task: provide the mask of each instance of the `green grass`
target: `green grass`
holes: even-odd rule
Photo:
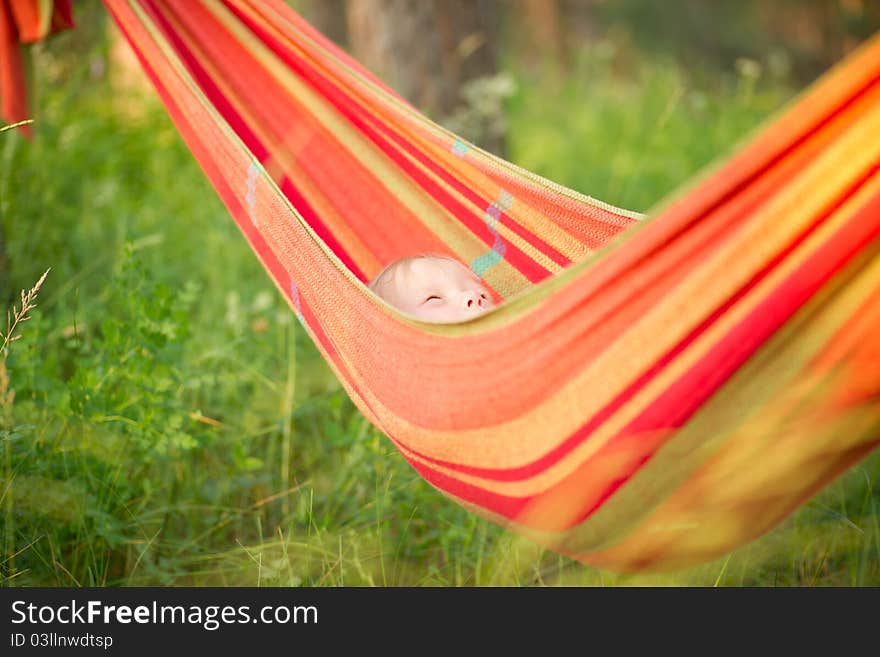
[[[597,570],[544,550],[458,507],[423,481],[354,407],[263,271],[156,100],[148,96],[134,115],[123,112],[101,67],[107,45],[84,46],[70,33],[49,42],[39,53],[37,136],[30,144],[11,132],[0,134],[0,208],[12,272],[5,294],[28,288],[51,266],[32,315],[5,360],[15,400],[3,407],[1,430],[4,456],[0,486],[4,551],[0,573],[4,585],[70,586],[91,585],[442,585],[880,585],[878,455],[866,459],[763,538],[713,563],[667,576],[623,576]],[[538,81],[523,75],[508,108],[510,160],[615,205],[645,211],[753,130],[793,95],[785,82],[730,71],[686,72],[670,61],[629,58],[622,67],[610,44],[597,44],[565,79]]]

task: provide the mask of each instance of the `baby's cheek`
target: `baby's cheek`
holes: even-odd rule
[[[389,302],[400,310],[411,313],[418,308],[418,303],[411,293],[404,290],[395,289],[389,297]]]

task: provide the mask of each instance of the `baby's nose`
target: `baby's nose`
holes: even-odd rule
[[[469,290],[464,292],[463,297],[463,303],[466,308],[470,310],[475,310],[487,306],[480,292]]]

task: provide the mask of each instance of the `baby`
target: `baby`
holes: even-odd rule
[[[428,322],[458,322],[472,318],[494,307],[491,295],[472,271],[454,259],[441,255],[425,254],[403,258],[392,263],[370,282],[369,288],[383,299],[403,312]]]

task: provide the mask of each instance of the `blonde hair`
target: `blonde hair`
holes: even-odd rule
[[[431,253],[423,253],[401,258],[389,264],[384,268],[369,282],[368,287],[371,291],[382,296],[379,292],[379,286],[387,281],[392,279],[394,273],[402,266],[408,265],[417,260],[428,258],[436,258],[448,260],[456,263],[462,265],[462,263],[454,258],[443,254]]]

